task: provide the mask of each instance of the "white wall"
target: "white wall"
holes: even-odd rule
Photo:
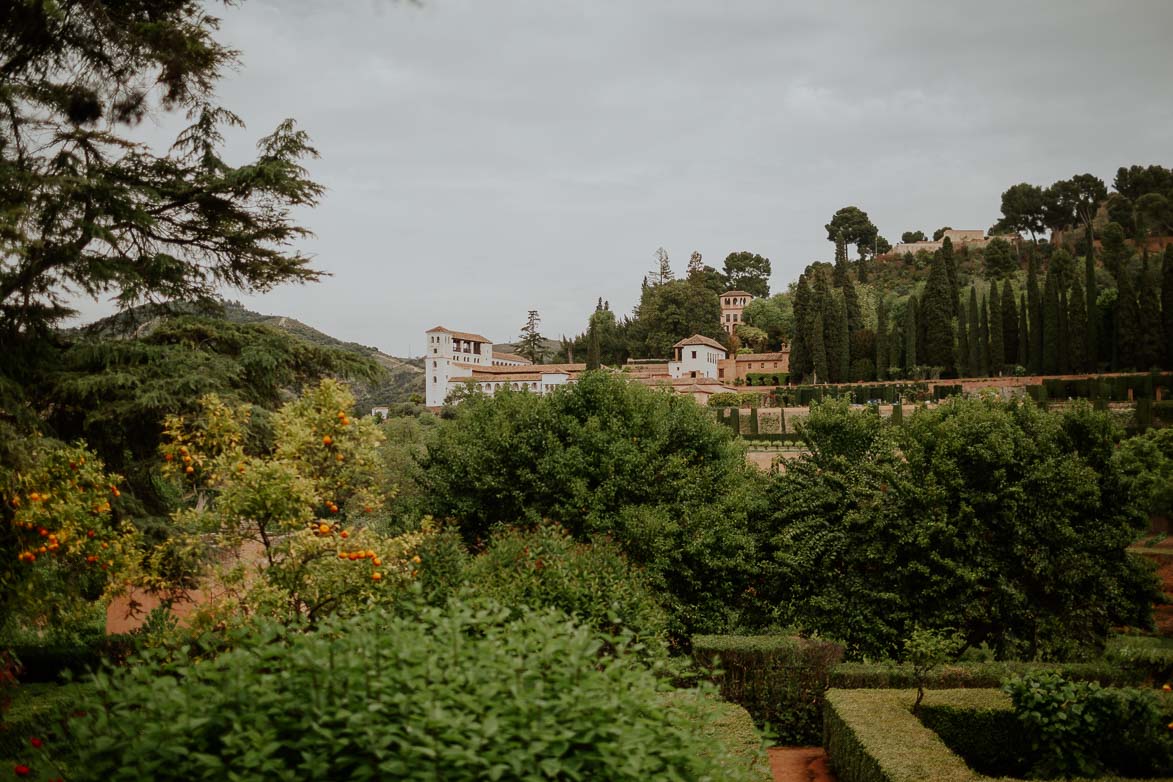
[[[697,377],[717,378],[719,361],[725,358],[725,351],[702,344],[696,345],[686,345],[681,348],[681,360],[669,362],[669,376],[674,378],[691,377],[694,371]]]

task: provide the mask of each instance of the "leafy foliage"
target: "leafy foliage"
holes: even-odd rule
[[[240,780],[378,778],[452,780],[566,778],[637,780],[656,778],[755,780],[747,760],[704,738],[714,717],[699,698],[663,699],[663,684],[626,651],[625,643],[574,624],[555,611],[515,613],[489,601],[424,609],[416,616],[390,617],[376,611],[345,622],[332,622],[320,632],[291,635],[269,626],[240,648],[198,665],[180,664],[174,677],[160,677],[152,665],[139,665],[96,678],[96,696],[81,705],[89,716],[73,721],[78,750],[76,779],[114,780],[152,778],[221,779],[228,773]],[[606,643],[612,643],[613,655],[599,656]]]
[[[1032,404],[1006,404],[990,400],[954,399],[934,410],[919,410],[898,429],[887,429],[875,415],[830,402],[815,407],[799,431],[811,452],[774,479],[770,594],[780,618],[845,642],[850,656],[893,657],[916,624],[926,629],[958,628],[970,646],[988,642],[1000,657],[1063,657],[1102,645],[1111,624],[1147,624],[1154,584],[1150,571],[1125,552],[1144,522],[1111,453],[1119,433],[1106,415],[1081,406],[1060,416],[1041,412]]]
[[[496,524],[534,524],[546,518],[560,522],[576,539],[586,541],[608,535],[630,560],[645,567],[654,587],[662,590],[677,628],[715,627],[742,603],[741,595],[756,569],[746,513],[757,500],[751,493],[760,476],[750,470],[729,432],[689,398],[646,388],[602,372],[584,374],[577,382],[544,397],[504,391],[491,398],[473,398],[459,405],[452,420],[442,421],[421,465],[421,481],[431,504],[426,510],[439,518],[455,518],[468,542],[490,538]]]

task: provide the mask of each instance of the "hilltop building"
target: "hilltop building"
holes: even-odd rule
[[[717,379],[720,361],[726,358],[728,350],[717,341],[699,334],[695,334],[690,337],[681,340],[673,346],[675,360],[668,362],[668,373],[670,378],[687,378],[691,379],[704,378]]]
[[[784,344],[779,352],[759,353],[748,353],[731,356],[719,362],[718,373],[717,377],[723,382],[730,383],[744,382],[750,373],[765,373],[776,374],[789,373],[789,346]]]
[[[735,332],[737,326],[743,322],[743,310],[748,303],[753,300],[754,296],[746,291],[734,290],[720,294],[721,314],[721,325],[730,336]]]
[[[945,238],[949,238],[955,250],[964,245],[974,249],[984,248],[993,237],[987,237],[984,231],[977,229],[960,230],[950,229],[945,231],[941,239],[935,241],[931,240],[908,243],[900,243],[894,246],[888,255],[902,255],[906,253],[915,254],[920,251],[934,252],[942,247]]]

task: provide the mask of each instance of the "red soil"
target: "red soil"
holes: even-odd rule
[[[836,778],[829,769],[824,749],[820,747],[775,747],[768,750],[770,763],[775,782],[836,782]]]

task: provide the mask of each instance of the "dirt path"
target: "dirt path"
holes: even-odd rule
[[[825,751],[820,747],[775,747],[768,750],[771,769],[775,782],[836,782],[836,777],[829,771]]]

